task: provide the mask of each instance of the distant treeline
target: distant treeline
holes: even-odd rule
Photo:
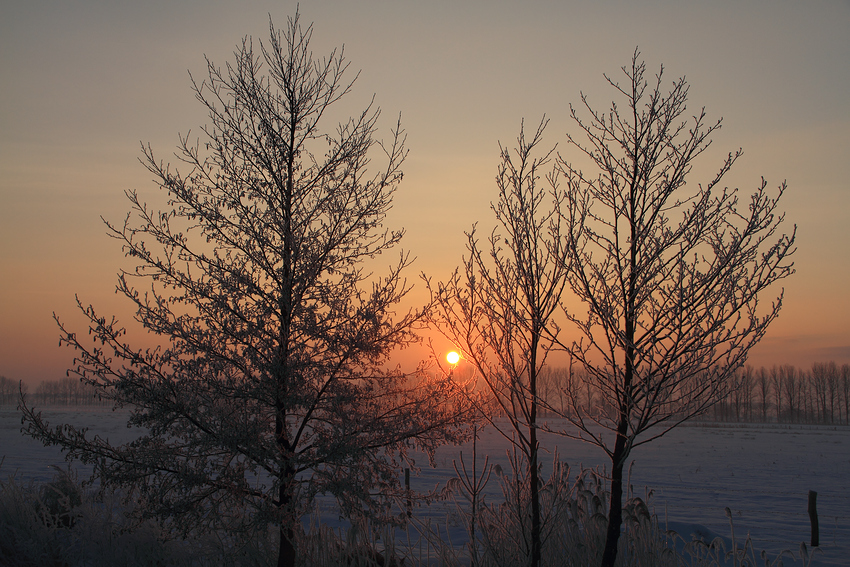
[[[838,365],[833,362],[814,364],[807,370],[788,365],[755,368],[749,365],[737,372],[724,398],[700,419],[722,422],[763,422],[805,424],[850,424],[850,364]],[[42,381],[32,393],[24,384],[23,389],[32,405],[108,405],[106,401],[100,399],[93,387],[71,377],[55,381]],[[565,392],[579,383],[565,368],[549,368],[544,372],[538,385],[540,394],[549,410],[543,413],[551,415],[569,410],[569,402]],[[18,405],[19,383],[0,375],[0,405]],[[579,391],[573,390],[583,407],[596,407],[602,412],[601,397],[591,388],[582,383]]]
[[[74,406],[108,405],[107,401],[100,399],[94,387],[83,383],[76,379],[70,377],[54,381],[42,381],[36,388],[34,392],[30,392],[26,384],[22,384],[20,387],[26,395],[29,404],[37,406],[51,405]],[[19,382],[0,375],[0,405],[6,405],[17,406],[19,398]]]
[[[737,372],[729,384],[724,398],[698,419],[722,422],[753,422],[811,424],[850,424],[850,364],[838,365],[834,362],[814,363],[808,370],[789,365],[755,368],[749,365]],[[544,412],[550,416],[570,411],[570,399],[567,393],[571,391],[582,408],[594,408],[597,413],[607,413],[598,391],[563,368],[550,368],[545,370],[538,383],[538,391],[549,410]],[[675,414],[675,408],[668,409]]]
[[[810,370],[799,369],[790,365],[754,368],[749,365],[735,375],[735,381],[726,398],[714,407],[709,417],[719,421],[837,424],[850,424],[850,363],[839,366],[833,362],[813,364]]]

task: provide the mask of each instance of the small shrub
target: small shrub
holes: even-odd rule
[[[38,511],[43,521],[50,525],[54,525],[67,528],[73,527],[79,513],[78,509],[83,501],[83,490],[70,468],[63,470],[57,468],[53,480],[42,486],[39,491],[39,498],[37,502]]]

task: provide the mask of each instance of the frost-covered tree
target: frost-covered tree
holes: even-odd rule
[[[143,160],[168,202],[162,211],[148,206],[135,191],[127,193],[132,209],[122,224],[106,224],[137,268],[119,274],[117,290],[134,304],[138,324],[163,340],[160,348],[138,349],[125,343],[125,330],[118,322],[77,301],[90,324],[88,333],[77,334],[60,322],[62,341],[77,350],[72,374],[97,387],[101,396],[130,409],[129,425],[142,427],[139,439],[119,446],[68,425],[52,428],[22,399],[26,433],[46,443],[61,445],[70,457],[94,465],[94,474],[107,484],[122,486],[144,516],[158,518],[177,535],[219,530],[237,541],[276,526],[280,533],[279,565],[294,565],[300,519],[317,493],[335,495],[344,514],[389,517],[388,498],[399,489],[400,462],[414,446],[431,452],[439,443],[461,439],[462,398],[455,397],[451,381],[405,374],[387,362],[391,352],[415,341],[422,310],[396,310],[410,288],[401,274],[410,259],[402,252],[384,277],[372,277],[377,257],[397,246],[404,232],[383,228],[406,153],[400,126],[384,144],[374,138],[380,113],[373,105],[327,132],[319,124],[352,88],[342,51],[317,60],[310,50],[312,27],[302,28],[297,15],[255,50],[249,37],[236,48],[235,61],[222,69],[208,60],[205,80],[191,86],[210,117],[198,141],[181,135],[178,151],[179,169],[164,164],[145,146]],[[375,174],[366,166],[383,163]]]
[[[505,432],[497,421],[491,423],[521,451],[521,462],[528,469],[514,473],[528,478],[529,509],[527,517],[523,515],[528,563],[532,567],[540,563],[544,529],[541,511],[541,488],[538,434],[544,366],[559,333],[553,317],[559,308],[559,299],[566,283],[566,251],[560,229],[560,216],[564,193],[558,188],[557,171],[551,169],[552,150],[537,155],[546,123],[545,118],[529,140],[521,129],[516,149],[501,148],[501,161],[496,178],[499,198],[491,204],[498,226],[492,230],[484,244],[480,242],[474,227],[466,236],[468,254],[461,268],[446,282],[434,283],[426,280],[436,306],[432,313],[432,324],[459,348],[486,384],[496,411],[507,418],[510,426]]]
[[[603,566],[613,566],[621,527],[623,469],[631,450],[660,436],[682,422],[705,411],[723,396],[734,373],[744,365],[750,348],[759,341],[778,314],[783,293],[770,304],[759,303],[768,287],[792,273],[795,229],[788,235],[779,233],[785,216],[777,210],[785,185],[772,195],[765,181],[740,205],[738,191],[721,187],[721,182],[742,152],[731,153],[705,185],[686,182],[695,159],[705,151],[721,122],[707,123],[704,109],[687,115],[688,83],[682,78],[674,81],[668,93],[662,90],[663,69],[650,84],[636,51],[630,65],[624,68],[624,85],[608,78],[623,103],[614,102],[609,111],[596,112],[582,95],[589,118],[585,120],[574,107],[571,112],[586,141],[568,140],[588,161],[594,173],[584,172],[562,159],[561,164],[568,185],[563,232],[568,240],[568,281],[574,299],[564,298],[565,315],[578,334],[575,342],[564,344],[583,380],[588,381],[601,399],[595,407],[584,407],[576,394],[564,415],[576,429],[563,432],[599,445],[612,460],[610,512]]]

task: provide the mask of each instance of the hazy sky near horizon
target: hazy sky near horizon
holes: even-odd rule
[[[579,132],[569,118],[569,104],[578,105],[583,91],[597,110],[607,109],[615,95],[601,74],[618,77],[637,46],[652,74],[663,64],[667,84],[684,74],[690,84],[690,108],[724,120],[711,148],[699,160],[689,181],[705,182],[727,153],[743,147],[744,153],[725,182],[748,195],[764,177],[773,189],[786,179],[789,187],[783,200],[789,226],[798,224],[797,274],[784,281],[784,310],[750,358],[755,365],[788,363],[806,367],[817,361],[850,362],[850,4],[847,0],[681,2],[676,0],[575,2],[571,1],[301,1],[302,22],[314,22],[313,51],[319,57],[342,45],[353,70],[362,70],[353,93],[339,105],[348,115],[357,113],[375,94],[385,134],[401,112],[410,154],[388,224],[407,228],[404,247],[419,259],[407,276],[414,281],[420,271],[444,280],[465,253],[464,232],[476,221],[486,234],[495,223],[488,204],[495,198],[499,143],[513,147],[522,120],[535,126],[544,114],[551,120],[544,141],[571,157],[565,134]],[[296,10],[295,1],[248,1],[0,0],[0,375],[31,382],[62,377],[74,354],[59,347],[53,311],[80,333],[86,331],[75,311],[74,295],[131,325],[131,313],[114,291],[117,269],[128,266],[116,241],[107,238],[100,216],[119,223],[129,208],[123,190],[138,189],[152,206],[164,204],[139,160],[139,142],[150,143],[158,155],[169,161],[179,133],[197,132],[207,119],[190,91],[189,72],[201,80],[205,72],[204,55],[224,66],[243,36],[266,39],[269,14],[279,29]]]

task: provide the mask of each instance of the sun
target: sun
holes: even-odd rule
[[[450,351],[446,356],[446,358],[449,364],[455,365],[459,362],[460,356],[456,351]]]

